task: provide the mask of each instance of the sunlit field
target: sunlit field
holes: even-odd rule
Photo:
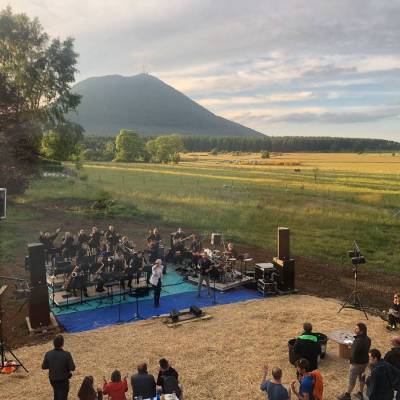
[[[399,192],[400,156],[390,154],[296,154],[272,155],[270,159],[261,159],[259,154],[234,155],[228,154],[213,156],[198,153],[184,155],[180,165],[97,163],[85,164],[78,178],[45,178],[34,183],[23,198],[17,201],[30,204],[59,201],[71,198],[83,204],[85,200],[95,200],[105,190],[128,209],[135,206],[139,214],[151,216],[149,223],[173,227],[182,226],[193,229],[205,235],[215,231],[223,232],[226,239],[259,246],[268,249],[274,249],[276,245],[276,227],[281,226],[290,227],[292,234],[292,254],[329,263],[340,264],[347,263],[346,251],[351,249],[354,239],[358,242],[368,261],[368,267],[389,270],[400,270],[398,249],[400,226],[400,203]]]

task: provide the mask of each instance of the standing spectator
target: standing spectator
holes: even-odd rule
[[[131,376],[131,382],[133,394],[133,399],[136,396],[142,396],[144,399],[156,397],[156,383],[153,375],[149,374],[147,370],[147,363],[143,363],[138,365],[137,369],[138,373]]]
[[[384,360],[400,371],[400,337],[396,337],[392,339],[392,345],[395,346],[385,354],[384,359]],[[397,393],[396,394],[396,400],[400,400],[400,384],[399,380],[396,380],[397,384],[395,387]]]
[[[385,361],[381,359],[381,355],[380,351],[376,349],[372,349],[369,353],[369,357],[371,372],[370,376],[366,379],[368,400],[392,400],[394,396],[393,384],[395,379],[395,375],[393,373],[393,368],[390,364]]]
[[[121,374],[119,370],[115,370],[111,375],[111,382],[108,383],[105,377],[103,377],[104,382],[103,387],[103,394],[108,395],[110,400],[127,400],[125,394],[128,390],[127,379],[126,375],[121,381]]]
[[[266,392],[268,400],[290,400],[291,397],[287,389],[283,386],[281,382],[282,376],[282,372],[281,368],[277,367],[272,369],[272,380],[267,379],[269,369],[267,363],[263,369],[263,377],[262,382],[260,386],[260,390]]]
[[[318,358],[321,353],[321,347],[316,336],[312,332],[313,327],[311,323],[305,322],[303,325],[303,334],[297,338],[294,347],[294,352],[296,360],[304,358],[304,359],[308,360],[309,364],[310,371],[318,369]]]
[[[359,390],[356,395],[359,399],[363,399],[363,391],[365,383],[365,375],[364,375],[369,359],[369,352],[371,344],[371,340],[367,335],[367,326],[363,323],[358,323],[354,329],[355,337],[351,349],[349,376],[349,381],[347,391],[338,397],[339,400],[351,400],[351,393],[356,385],[357,377],[359,381]]]
[[[178,373],[169,363],[165,358],[159,360],[160,369],[157,378],[157,386],[163,394],[169,394],[174,391],[179,399],[183,399],[182,387],[179,383],[179,377]]]
[[[86,376],[84,379],[78,392],[78,396],[79,400],[102,400],[103,396],[102,395],[102,390],[97,388],[97,392],[94,388],[94,380],[92,376]]]
[[[314,379],[310,372],[309,373],[310,368],[308,360],[304,359],[296,360],[296,365],[297,373],[299,377],[300,383],[299,391],[297,391],[296,386],[296,381],[292,382],[291,387],[292,391],[299,400],[314,400],[313,393]]]
[[[72,376],[71,372],[75,370],[75,365],[72,357],[70,353],[63,350],[64,343],[64,339],[62,335],[58,335],[53,339],[54,349],[46,353],[42,365],[42,370],[49,370],[49,380],[53,388],[54,394],[54,400],[67,400],[69,391],[69,380]]]
[[[387,327],[388,330],[395,330],[397,327],[397,323],[400,323],[400,295],[396,292],[393,297],[393,301],[391,306],[389,309],[388,317],[389,321],[389,325]]]

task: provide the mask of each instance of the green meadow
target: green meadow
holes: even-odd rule
[[[387,157],[361,160],[359,155],[348,156],[328,155],[317,158],[306,155],[296,155],[296,162],[292,157],[278,163],[279,157],[264,165],[252,165],[251,159],[244,157],[232,163],[233,157],[212,158],[195,156],[188,157],[179,165],[97,163],[85,164],[77,178],[44,178],[34,182],[23,197],[16,199],[17,204],[27,206],[37,204],[73,204],[68,213],[75,217],[83,217],[90,212],[89,203],[105,196],[114,199],[119,215],[133,221],[139,219],[153,225],[172,227],[184,226],[187,231],[195,230],[207,237],[212,232],[222,232],[227,240],[254,245],[271,250],[276,248],[276,228],[280,226],[290,227],[292,236],[291,246],[293,254],[326,263],[343,264],[349,262],[346,253],[356,240],[367,259],[369,268],[395,271],[399,269],[400,256],[398,251],[400,224],[400,201],[399,194],[400,182],[398,178],[400,164],[394,159]],[[365,163],[368,167],[364,167],[359,163]]]

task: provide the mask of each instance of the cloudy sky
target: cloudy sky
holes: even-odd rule
[[[400,141],[400,0],[222,0],[16,0],[8,1],[0,0],[1,8],[11,3],[14,10],[38,17],[47,32],[60,37],[73,36],[80,55],[78,81],[88,77],[112,74],[133,75],[145,70],[163,80],[217,114],[271,135],[319,135],[387,138]]]

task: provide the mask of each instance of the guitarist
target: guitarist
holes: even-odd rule
[[[197,266],[201,255],[202,249],[202,244],[200,240],[197,235],[193,235],[193,239],[191,243],[190,244],[190,251],[192,256],[191,257],[192,266]]]
[[[197,297],[200,297],[200,294],[203,281],[204,279],[206,282],[208,292],[208,296],[211,297],[210,284],[210,273],[213,268],[212,262],[209,258],[208,254],[204,252],[201,257],[198,263],[199,272],[198,289],[198,293]]]

